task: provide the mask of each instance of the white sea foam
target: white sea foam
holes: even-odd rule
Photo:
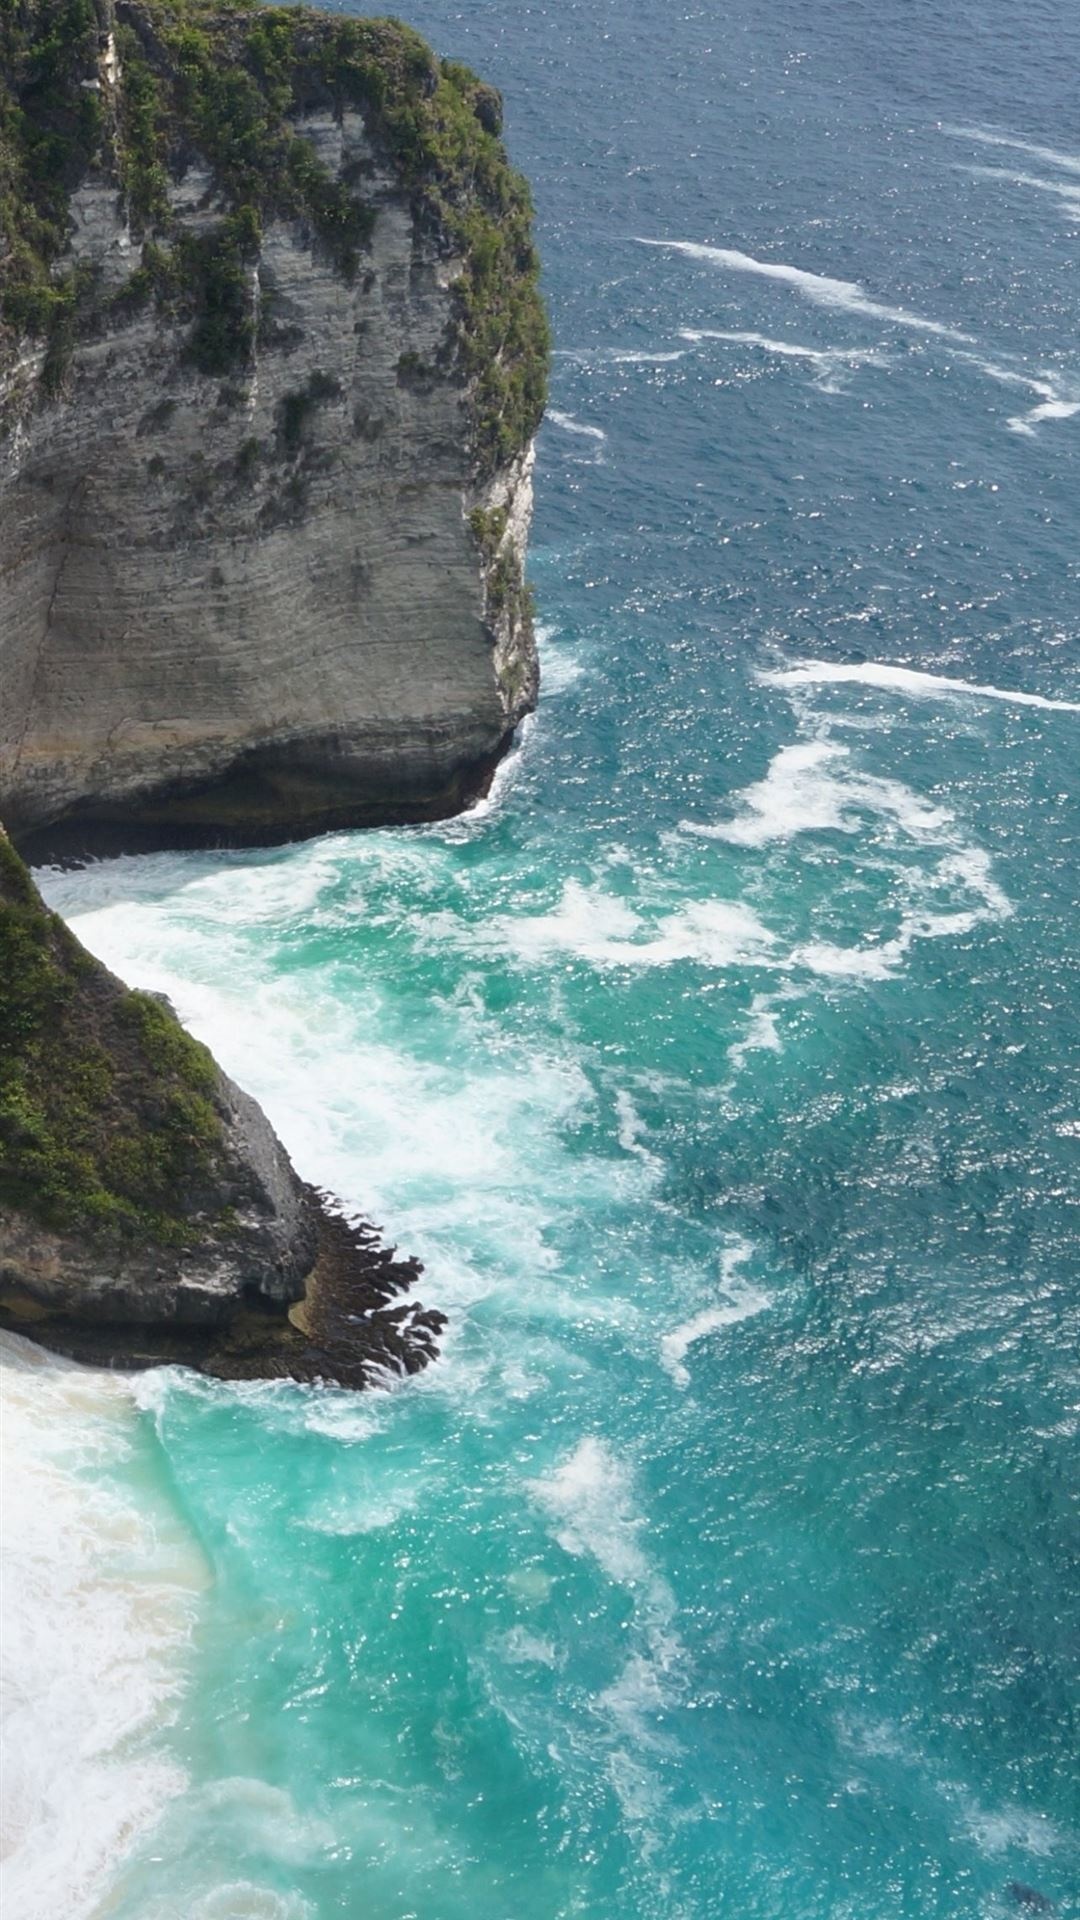
[[[675,1598],[668,1584],[656,1571],[644,1547],[645,1518],[636,1505],[632,1470],[602,1439],[587,1435],[553,1473],[528,1484],[529,1494],[551,1520],[559,1546],[576,1557],[594,1559],[607,1577],[629,1591],[633,1600],[632,1640],[616,1677],[594,1697],[593,1707],[602,1729],[600,1740],[607,1772],[626,1824],[649,1853],[658,1842],[654,1826],[667,1794],[655,1770],[655,1756],[678,1750],[662,1720],[678,1693],[685,1652],[674,1626]]]
[[[541,683],[545,699],[565,692],[581,679],[585,670],[581,662],[570,652],[552,649],[541,655]]]
[[[792,958],[795,963],[820,976],[837,979],[885,980],[893,977],[899,964],[910,948],[911,939],[898,937],[893,940],[866,948],[853,948],[823,941],[808,941],[795,949]]]
[[[858,351],[821,349],[773,339],[755,332],[708,329],[682,329],[680,337],[694,343],[709,340],[753,346],[776,357],[786,357],[812,362],[830,364],[838,360],[859,360],[864,356]]]
[[[739,1270],[753,1254],[752,1245],[741,1238],[723,1252],[721,1263],[720,1299],[714,1304],[702,1308],[663,1337],[660,1344],[661,1363],[677,1386],[684,1390],[690,1383],[690,1374],[685,1362],[691,1346],[707,1336],[755,1316],[772,1304],[771,1297],[760,1289],[740,1279]]]
[[[728,1057],[735,1070],[741,1070],[749,1053],[759,1051],[778,1053],[783,1051],[775,1009],[776,997],[759,993],[753,996],[744,1037],[728,1049]]]
[[[618,1142],[623,1151],[635,1156],[652,1169],[659,1169],[663,1163],[642,1142],[642,1136],[647,1133],[647,1127],[637,1110],[629,1092],[620,1088],[615,1097]]]
[[[201,1557],[163,1503],[138,1502],[111,1479],[134,1443],[134,1406],[125,1381],[49,1358],[14,1336],[0,1335],[4,1445],[3,1504],[3,1732],[2,1909],[17,1920],[80,1920],[94,1912],[126,1854],[184,1783],[184,1776],[162,1751],[160,1736],[183,1678],[185,1653],[198,1593],[207,1578]]]
[[[825,276],[781,262],[762,261],[741,251],[688,241],[669,241],[639,238],[640,244],[676,252],[726,270],[751,274],[785,284],[817,306],[851,312],[889,324],[962,342],[970,342],[971,336],[955,328],[897,307],[872,300],[861,284]]]
[[[451,843],[469,839],[485,829],[490,819],[501,811],[508,801],[523,766],[534,736],[538,715],[534,712],[525,716],[519,727],[515,743],[497,764],[486,794],[476,799],[461,813],[446,820],[434,823],[423,830],[425,839],[432,838]]]
[[[582,677],[585,670],[582,662],[568,645],[563,642],[559,630],[552,627],[538,626],[536,635],[539,654],[542,691],[545,698],[565,691]]]
[[[1011,903],[992,877],[990,858],[982,849],[967,847],[945,856],[931,873],[922,877],[921,890],[926,897],[942,886],[968,895],[973,904],[936,911],[918,900],[902,914],[899,931],[892,939],[865,947],[844,947],[825,941],[810,940],[792,950],[791,964],[819,975],[835,978],[885,979],[891,977],[917,941],[947,937],[957,938],[985,922],[1006,920],[1013,912]]]
[[[522,1627],[515,1627],[503,1634],[497,1642],[498,1649],[506,1660],[515,1665],[539,1665],[554,1669],[561,1663],[557,1648],[552,1640],[530,1633]]]
[[[1058,398],[1043,402],[1023,415],[1010,416],[1006,425],[1014,432],[1026,435],[1033,435],[1037,426],[1043,421],[1069,419],[1080,413],[1080,400],[1066,400]]]
[[[989,361],[979,355],[961,352],[956,358],[974,365],[989,378],[1001,383],[1020,387],[1046,397],[1053,393],[1054,388],[1048,377],[1044,378]]]
[[[182,923],[211,913],[220,926],[244,929],[261,923],[279,927],[306,921],[339,870],[346,841],[344,836],[328,836],[311,844],[310,857],[299,863],[287,852],[242,856],[208,854],[203,856],[163,855],[122,857],[76,870],[45,868],[36,877],[51,906],[69,920],[76,916],[104,930],[109,915],[123,916],[144,905],[151,908],[164,897],[170,901],[170,921]]]
[[[303,1175],[335,1192],[348,1208],[392,1229],[427,1265],[422,1297],[451,1314],[445,1353],[473,1304],[527,1271],[549,1275],[539,1299],[544,1313],[561,1326],[580,1319],[584,1297],[580,1284],[557,1284],[558,1259],[546,1236],[551,1211],[547,1188],[521,1178],[521,1165],[557,1165],[559,1193],[571,1205],[613,1185],[611,1158],[566,1154],[563,1129],[594,1103],[594,1089],[572,1045],[526,1056],[499,1044],[485,1012],[465,999],[446,1005],[440,1056],[428,1058],[398,1035],[371,980],[344,992],[340,966],[293,975],[266,964],[267,945],[246,942],[217,922],[212,900],[189,891],[167,904],[133,902],[75,919],[78,932],[123,978],[168,992],[185,1020],[235,1078],[260,1100]],[[410,859],[400,868],[387,908],[387,882],[395,848],[424,852],[435,874],[445,874],[438,845],[426,836],[372,836],[349,848],[345,871],[379,869],[381,911],[401,912],[416,943],[445,939],[444,921],[465,946],[472,931],[457,916],[419,911],[407,896],[423,891]],[[602,1286],[588,1300],[589,1313],[617,1324],[626,1306]],[[464,1373],[446,1367],[424,1376],[422,1391],[463,1391]],[[634,1162],[615,1171],[619,1184],[642,1187],[648,1175]],[[484,1389],[506,1395],[485,1360]],[[83,905],[96,899],[95,875],[86,873]],[[313,1419],[338,1417],[320,1402]],[[308,849],[292,855],[302,869]]]
[[[328,1186],[350,1206],[380,1221],[391,1213],[398,1231],[448,1229],[482,1197],[486,1227],[502,1249],[538,1241],[541,1220],[520,1176],[520,1153],[534,1152],[592,1097],[590,1084],[572,1057],[535,1056],[524,1073],[519,1059],[496,1054],[471,1078],[381,1039],[377,999],[368,992],[356,1009],[342,999],[335,980],[267,977],[247,948],[224,946],[212,911],[187,933],[171,914],[163,916],[130,904],[74,919],[77,930],[95,952],[131,982],[169,992],[184,1019],[229,1071],[260,1099],[304,1176]],[[418,937],[441,938],[437,921],[428,915],[417,926]],[[184,975],[174,970],[178,953],[191,960]]]
[[[1059,1828],[1044,1814],[1013,1806],[988,1809],[969,1793],[953,1788],[950,1783],[943,1783],[941,1790],[945,1798],[957,1800],[964,1827],[982,1853],[992,1858],[1007,1852],[1019,1851],[1041,1857],[1047,1857],[1062,1847],[1065,1837]]]
[[[1080,175],[1080,155],[1074,154],[1029,141],[1021,137],[992,130],[966,126],[947,125],[942,130],[949,136],[968,140],[976,144],[1023,152],[1043,163]]]
[[[208,1824],[229,1834],[231,1853],[255,1852],[290,1864],[300,1864],[326,1856],[340,1839],[333,1826],[321,1814],[301,1809],[290,1792],[257,1776],[229,1775],[210,1780],[193,1798],[196,1816],[209,1817]]]
[[[603,443],[606,439],[606,434],[601,428],[579,421],[575,416],[549,407],[546,417],[554,426],[571,435],[588,438]]]
[[[528,1483],[529,1494],[553,1519],[557,1543],[573,1556],[594,1558],[610,1579],[627,1587],[646,1587],[653,1578],[651,1564],[639,1540],[645,1520],[634,1504],[631,1472],[602,1440],[591,1435],[584,1437],[568,1457],[549,1475]]]
[[[199,1894],[192,1894],[189,1888],[178,1894],[159,1893],[152,1896],[149,1904],[140,1907],[139,1920],[316,1920],[313,1905],[296,1892],[282,1893],[271,1887],[248,1880],[229,1880]]]
[[[922,1764],[922,1755],[905,1731],[901,1730],[894,1721],[886,1717],[847,1710],[837,1715],[836,1728],[840,1741],[862,1759],[885,1759],[897,1761],[910,1766]]]
[[[420,1488],[400,1485],[395,1482],[393,1486],[371,1487],[322,1503],[300,1523],[311,1531],[340,1536],[361,1535],[393,1527],[416,1510],[420,1499]]]
[[[551,1575],[539,1567],[519,1567],[511,1570],[504,1579],[507,1590],[517,1602],[532,1607],[545,1605],[550,1598],[554,1582]]]
[[[637,1837],[645,1859],[659,1846],[658,1822],[663,1818],[668,1793],[655,1761],[679,1754],[679,1744],[667,1728],[668,1711],[677,1693],[677,1670],[684,1650],[674,1637],[653,1634],[646,1647],[631,1652],[616,1679],[599,1694],[594,1705],[619,1743],[607,1755],[607,1772],[627,1829]]]
[[[691,902],[676,912],[649,921],[626,901],[572,879],[565,884],[559,905],[546,914],[500,920],[479,936],[484,942],[515,953],[524,961],[536,963],[560,952],[573,954],[599,967],[660,967],[686,960],[718,968],[770,962],[775,937],[752,909],[741,903],[713,900]]]
[[[583,349],[555,349],[554,357],[568,360],[589,369],[598,364],[613,365],[663,365],[679,361],[685,357],[687,349],[596,347]]]
[[[961,935],[983,921],[1007,919],[1013,908],[992,877],[989,855],[966,842],[950,809],[928,803],[900,780],[872,775],[858,766],[848,748],[832,740],[818,738],[780,748],[762,779],[733,796],[736,812],[730,820],[709,824],[683,822],[683,831],[749,848],[784,844],[806,833],[838,832],[851,835],[871,830],[879,842],[878,862],[895,863],[895,894],[899,925],[894,937],[868,945],[840,944],[822,936],[799,940],[775,966],[829,978],[886,979],[894,974],[916,941]],[[931,866],[913,866],[905,849],[928,849],[935,856]],[[739,1065],[752,1040],[750,1034],[730,1052],[734,1064]],[[771,1045],[774,1029],[764,1023],[758,1033]]]
[[[806,659],[786,668],[761,671],[757,677],[762,684],[784,687],[837,684],[864,685],[921,698],[937,698],[943,696],[966,696],[1052,711],[1080,712],[1080,702],[1057,699],[1016,689],[1004,689],[884,663],[866,662],[855,664]]]
[[[363,1443],[382,1430],[388,1416],[386,1403],[383,1395],[367,1392],[361,1394],[326,1389],[299,1397],[291,1393],[285,1411],[287,1423],[302,1431],[322,1435],[345,1444]]]
[[[780,749],[771,762],[764,778],[734,796],[741,810],[731,821],[706,824],[683,822],[684,832],[748,847],[759,847],[804,833],[834,830],[852,834],[859,830],[866,813],[891,818],[907,835],[916,840],[934,840],[952,819],[946,810],[927,804],[901,782],[865,774],[855,767],[848,748],[828,740],[801,741]]]
[[[1045,420],[1069,419],[1080,412],[1080,380],[1055,371],[1041,370],[1034,374],[1007,367],[971,354],[962,354],[958,357],[970,362],[989,378],[999,383],[1023,389],[1037,395],[1039,403],[1026,413],[1009,417],[1006,424],[1012,432],[1033,436],[1038,425]]]
[[[1075,1836],[1065,1832],[1039,1810],[1010,1806],[987,1808],[964,1783],[939,1774],[933,1762],[893,1720],[868,1718],[847,1713],[838,1716],[837,1730],[841,1740],[863,1760],[887,1759],[922,1775],[943,1801],[957,1812],[962,1830],[988,1858],[1016,1850],[1044,1858],[1066,1845],[1075,1846]]]

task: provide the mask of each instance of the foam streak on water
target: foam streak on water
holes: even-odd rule
[[[759,259],[738,250],[683,240],[640,239],[639,244],[666,249],[730,272],[750,274],[785,284],[817,306],[857,314],[902,328],[958,341],[970,340],[971,336],[952,326],[870,298],[861,284],[824,275],[786,263]]]
[[[691,1377],[687,1359],[694,1345],[709,1336],[755,1315],[768,1307],[771,1298],[765,1293],[740,1279],[739,1270],[753,1254],[753,1248],[748,1242],[740,1241],[723,1253],[721,1268],[720,1297],[716,1304],[704,1307],[663,1337],[661,1343],[662,1363],[676,1385],[684,1389],[690,1385]]]
[[[849,663],[807,660],[786,668],[763,671],[758,676],[764,684],[785,687],[812,685],[861,685],[908,695],[916,699],[958,695],[1051,711],[1080,713],[1080,702],[1057,699],[1028,691],[972,683],[952,677],[878,662]]]
[[[972,177],[1026,187],[1034,191],[1054,196],[1058,199],[1064,217],[1073,222],[1080,220],[1080,182],[1064,181],[1048,179],[1021,171],[1015,171],[999,168],[969,167],[965,169]]]
[[[590,438],[603,443],[606,436],[602,429],[579,421],[557,409],[550,409],[547,417],[555,425],[565,432],[581,437]]]
[[[943,131],[956,138],[967,140],[976,144],[1023,152],[1048,165],[1057,166],[1071,173],[1080,174],[1080,155],[1044,146],[1015,135],[978,127],[946,126]]]

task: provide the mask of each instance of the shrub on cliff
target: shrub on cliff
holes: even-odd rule
[[[0,1203],[61,1230],[78,1229],[94,1237],[182,1243],[218,1162],[223,1127],[213,1100],[217,1074],[210,1055],[153,996],[126,991],[82,948],[60,919],[45,907],[24,866],[0,828]]]
[[[149,298],[189,327],[189,357],[197,370],[217,376],[250,360],[258,347],[254,292],[262,227],[272,217],[296,220],[346,279],[356,274],[377,215],[364,198],[362,180],[333,176],[296,125],[307,110],[359,111],[375,149],[395,167],[421,224],[441,252],[458,260],[455,368],[470,393],[474,464],[481,479],[527,445],[543,413],[549,345],[526,183],[509,165],[501,141],[499,95],[457,62],[440,62],[417,34],[393,19],[348,19],[296,9],[205,4],[200,0],[14,0],[0,4],[0,313],[10,336],[46,337],[51,355],[45,390],[56,391],[75,338],[100,324],[105,310],[100,288],[65,265],[70,194],[88,174],[111,179],[123,195],[143,258],[106,308],[113,322]],[[197,158],[210,167],[219,218],[197,241],[177,235],[167,188]],[[112,32],[119,68],[107,56]]]

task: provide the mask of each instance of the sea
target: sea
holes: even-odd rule
[[[1074,0],[415,0],[412,23],[504,90],[510,151],[531,178],[555,340],[551,407],[539,438],[532,564],[541,624],[542,701],[484,801],[458,820],[261,850],[124,858],[39,878],[83,941],[129,981],[162,991],[274,1120],[299,1169],[425,1262],[421,1296],[450,1317],[440,1361],[359,1396],[328,1387],[217,1383],[175,1367],[127,1377],[77,1369],[7,1340],[5,1920],[984,1920],[1080,1909],[1078,1434],[1080,1327],[1080,9]]]

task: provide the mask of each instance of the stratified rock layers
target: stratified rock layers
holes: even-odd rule
[[[266,209],[244,257],[244,346],[226,372],[203,370],[184,303],[125,297],[146,258],[116,166],[91,171],[70,197],[71,241],[60,267],[94,289],[92,309],[58,375],[54,346],[25,337],[0,369],[0,817],[23,850],[270,840],[341,825],[401,821],[451,813],[482,786],[536,692],[535,649],[522,569],[531,506],[530,443],[478,450],[477,391],[484,372],[463,353],[460,286],[468,251],[420,207],[416,188],[358,108],[328,102],[290,110],[289,127],[331,183],[356,182],[371,229],[347,271],[303,216]],[[169,257],[219,231],[235,202],[189,143],[167,177]],[[109,37],[98,84],[105,99],[125,84]]]

